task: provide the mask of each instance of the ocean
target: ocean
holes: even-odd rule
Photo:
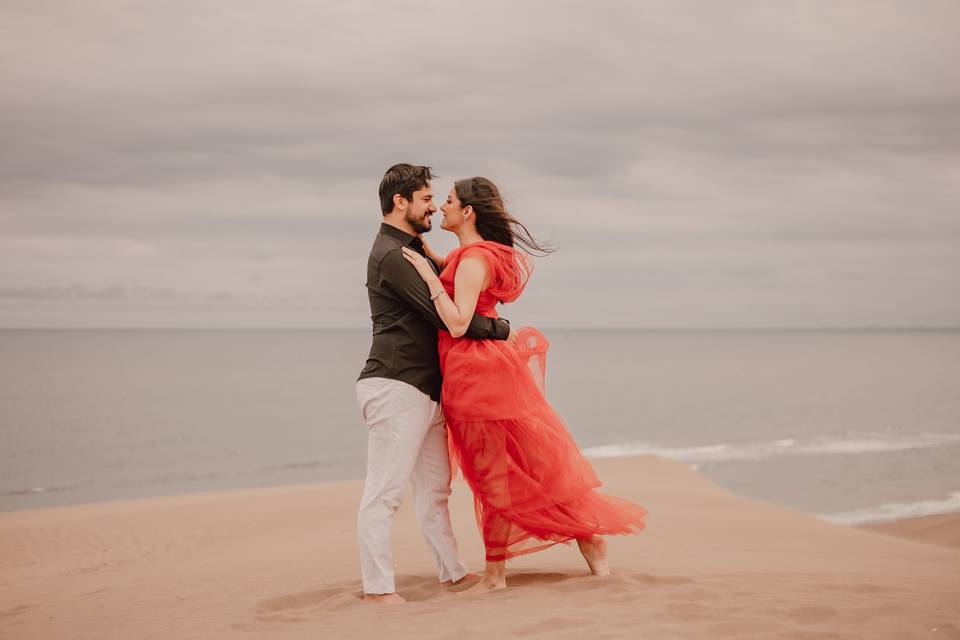
[[[552,343],[547,362],[547,396],[587,455],[596,458],[652,453],[683,462],[736,494],[812,513],[834,522],[853,523],[960,510],[960,331],[601,331],[543,330]],[[161,495],[363,478],[366,432],[355,403],[354,384],[369,347],[368,331],[206,330],[2,330],[0,340],[0,510],[7,511]]]

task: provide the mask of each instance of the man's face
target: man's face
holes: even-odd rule
[[[432,188],[428,183],[423,189],[413,192],[411,202],[410,200],[405,219],[418,234],[430,231],[431,227],[431,217],[437,210],[433,200],[433,195]]]

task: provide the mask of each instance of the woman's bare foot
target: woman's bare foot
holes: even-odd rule
[[[601,536],[593,536],[589,539],[577,539],[579,548],[593,575],[600,576],[608,576],[610,573],[606,542]]]
[[[488,580],[485,578],[480,580],[477,584],[459,593],[472,595],[485,593],[506,588],[505,578],[501,578],[500,580]]]
[[[505,561],[493,562],[487,561],[484,573],[479,582],[470,588],[459,593],[463,594],[479,594],[506,588],[505,575]]]
[[[393,605],[402,604],[407,601],[396,593],[382,594],[369,594],[365,593],[362,599],[366,602],[374,604]]]

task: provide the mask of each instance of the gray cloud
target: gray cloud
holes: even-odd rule
[[[0,293],[0,325],[115,324],[119,308],[131,324],[364,326],[363,259],[379,220],[375,190],[383,170],[395,161],[429,162],[443,176],[434,187],[444,193],[457,176],[485,174],[499,181],[516,213],[540,235],[555,237],[562,250],[538,264],[537,275],[523,300],[503,312],[533,323],[576,326],[957,325],[960,319],[960,70],[960,10],[954,2],[575,2],[473,3],[449,2],[317,3],[297,2],[7,2],[0,16]],[[437,231],[429,239],[442,250],[454,246]]]

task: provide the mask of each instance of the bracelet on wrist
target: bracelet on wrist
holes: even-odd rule
[[[446,292],[444,288],[442,288],[436,293],[431,295],[430,298],[431,301],[434,301]]]

